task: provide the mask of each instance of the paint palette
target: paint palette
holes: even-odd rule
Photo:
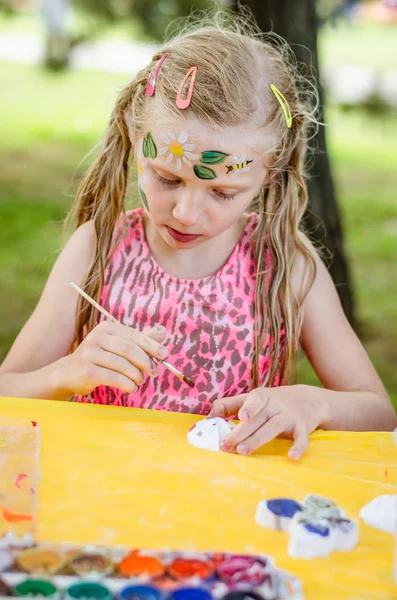
[[[22,543],[27,543],[33,539],[35,532],[39,470],[40,433],[38,423],[34,421],[0,419],[0,536],[6,532],[10,540],[22,539]]]
[[[303,600],[302,585],[293,575],[275,567],[272,559],[263,555],[238,555],[211,552],[203,553],[194,552],[137,550],[115,546],[109,547],[45,544],[37,544],[22,548],[7,542],[3,537],[0,549],[0,597],[27,596],[46,597],[50,600],[267,600]]]

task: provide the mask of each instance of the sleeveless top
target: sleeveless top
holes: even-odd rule
[[[86,396],[75,395],[74,401],[91,403],[194,413],[204,415],[208,414],[214,400],[249,392],[253,388],[252,365],[254,342],[254,307],[256,266],[253,235],[259,218],[254,212],[250,214],[244,231],[227,261],[215,274],[196,280],[179,279],[165,272],[154,260],[145,238],[142,220],[142,207],[126,212],[127,235],[116,247],[107,264],[100,305],[124,324],[142,331],[157,324],[163,325],[168,333],[163,343],[170,350],[166,360],[195,382],[192,389],[159,363],[160,375],[156,378],[147,377],[134,394],[109,386],[99,386]],[[268,337],[260,355],[260,385],[269,367],[267,352]],[[280,385],[278,374],[274,385]],[[106,318],[99,314],[99,322]]]

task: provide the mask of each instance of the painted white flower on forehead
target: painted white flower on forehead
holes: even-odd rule
[[[199,158],[199,155],[193,153],[190,151],[195,150],[195,144],[187,143],[189,136],[187,131],[182,131],[177,138],[173,131],[168,131],[168,134],[160,134],[159,137],[166,145],[165,147],[159,147],[159,154],[162,155],[168,152],[169,153],[166,159],[166,163],[170,163],[175,156],[176,162],[177,170],[182,170],[182,161],[190,167],[192,167],[191,163],[188,159],[194,160]]]
[[[240,173],[246,172],[250,170],[250,163],[254,162],[251,160],[247,160],[245,154],[238,156],[233,156],[232,159],[233,165],[226,165],[227,170],[227,174],[231,172],[231,177],[233,178],[237,177]]]

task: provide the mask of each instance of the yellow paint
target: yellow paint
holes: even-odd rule
[[[139,176],[142,175],[143,171],[143,169],[142,165],[140,161],[137,161],[137,171]]]
[[[263,552],[273,555],[277,564],[301,577],[307,600],[384,600],[397,597],[397,588],[392,581],[393,541],[391,536],[360,523],[361,537],[359,545],[350,553],[334,553],[331,557],[309,561],[290,559],[286,553],[288,535],[258,527],[254,521],[254,513],[258,500],[268,497],[287,496],[300,499],[310,492],[329,496],[345,508],[348,515],[357,518],[361,507],[379,494],[396,492],[396,451],[390,433],[349,433],[317,432],[313,435],[309,451],[299,464],[290,462],[286,456],[290,441],[277,439],[252,458],[209,452],[189,447],[185,435],[197,418],[189,415],[99,406],[0,397],[0,416],[37,420],[41,427],[41,482],[39,490],[38,537],[41,541],[67,541],[126,544],[136,547],[167,547],[227,550],[238,552]]]
[[[170,144],[169,149],[172,154],[178,157],[179,157],[183,156],[184,152],[184,148],[183,147],[179,142],[174,141]]]

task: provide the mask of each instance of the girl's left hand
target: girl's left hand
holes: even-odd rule
[[[284,434],[295,441],[288,453],[289,458],[295,460],[299,459],[308,447],[310,433],[319,427],[325,421],[326,411],[325,402],[317,395],[315,387],[303,385],[292,385],[269,388],[257,388],[247,394],[216,400],[213,404],[209,417],[228,417],[237,415],[241,422],[221,443],[221,450],[226,451],[235,451],[239,454],[246,455],[250,454],[279,435]]]

